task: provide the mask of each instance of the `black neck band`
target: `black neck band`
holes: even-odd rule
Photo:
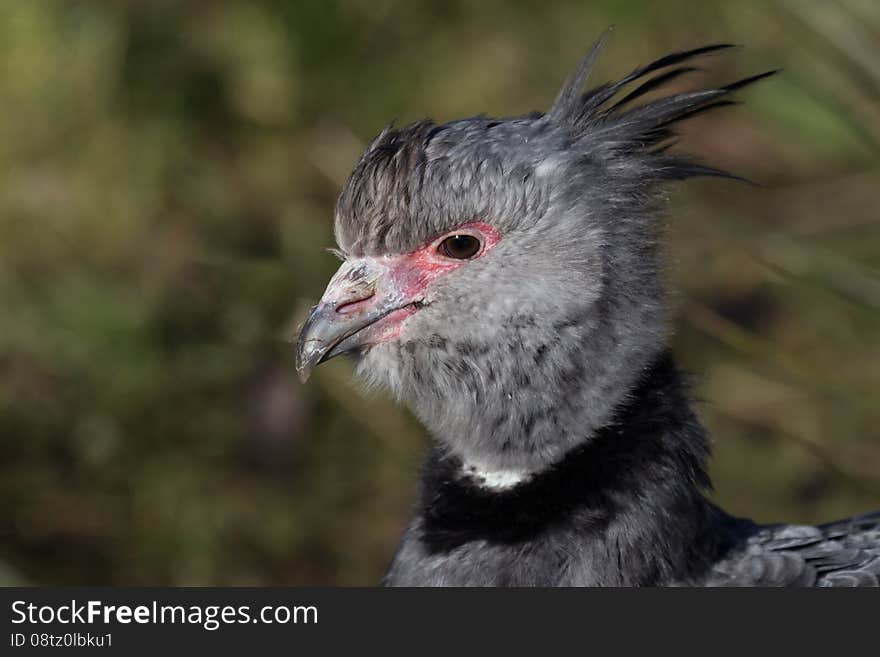
[[[546,530],[566,524],[586,532],[598,532],[621,514],[656,509],[693,503],[710,484],[704,465],[709,452],[706,435],[691,409],[682,375],[665,352],[646,371],[641,381],[617,411],[613,422],[586,439],[556,465],[510,488],[494,491],[463,475],[461,462],[455,457],[443,457],[434,449],[426,463],[421,497],[422,539],[432,552],[446,552],[468,541],[481,540],[511,544],[533,539]]]

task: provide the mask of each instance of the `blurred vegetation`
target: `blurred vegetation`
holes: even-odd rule
[[[92,1],[0,3],[0,583],[88,584],[367,584],[377,582],[411,510],[424,435],[415,421],[383,396],[364,398],[350,382],[350,364],[333,361],[304,388],[293,377],[291,337],[297,320],[333,272],[331,217],[335,196],[366,141],[388,121],[519,113],[547,107],[561,81],[601,28],[617,25],[595,80],[617,76],[665,52],[722,40],[748,47],[705,62],[706,71],[686,84],[727,81],[772,67],[786,72],[741,94],[748,104],[697,119],[685,130],[683,149],[762,183],[756,188],[720,181],[692,182],[671,194],[669,240],[676,308],[675,351],[698,376],[701,410],[715,437],[716,498],[732,511],[764,521],[825,521],[880,507],[880,212],[880,5],[875,0],[762,2],[501,2]]]

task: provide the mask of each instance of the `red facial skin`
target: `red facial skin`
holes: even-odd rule
[[[439,277],[483,256],[497,244],[501,237],[497,229],[483,222],[475,222],[463,225],[436,238],[408,254],[391,257],[397,262],[389,263],[389,274],[397,283],[400,290],[409,298],[414,300],[422,298],[428,286]],[[473,256],[467,259],[456,259],[445,256],[439,250],[441,243],[447,238],[456,235],[470,235],[478,239],[481,245],[480,250]]]
[[[488,253],[502,239],[498,229],[484,222],[471,222],[445,233],[407,254],[377,257],[385,270],[384,277],[388,279],[380,288],[385,287],[392,289],[401,297],[402,302],[411,304],[389,314],[363,330],[361,336],[364,344],[372,345],[397,338],[400,334],[405,320],[418,311],[417,303],[425,300],[429,286],[442,276]],[[457,259],[444,256],[439,249],[441,243],[449,237],[463,234],[472,236],[479,240],[481,246],[476,254],[466,259]],[[374,301],[374,296],[338,307],[337,312],[356,312]]]

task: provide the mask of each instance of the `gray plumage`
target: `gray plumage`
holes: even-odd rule
[[[761,528],[747,538],[743,545],[726,558],[713,566],[705,584],[715,586],[768,586],[877,587],[880,583],[880,512],[851,519],[826,524],[818,527],[795,525],[780,525]]]
[[[581,92],[605,37],[589,52],[546,113],[500,119],[477,117],[438,125],[426,120],[401,129],[387,128],[368,146],[339,197],[335,225],[338,247],[347,260],[301,332],[297,365],[305,377],[321,361],[349,350],[360,354],[358,373],[368,381],[389,388],[418,415],[436,441],[425,469],[419,512],[406,533],[384,582],[393,585],[660,585],[877,584],[880,573],[880,515],[817,528],[783,526],[763,528],[728,516],[705,500],[708,442],[688,400],[685,380],[666,353],[667,317],[659,243],[664,182],[698,176],[733,176],[667,152],[675,123],[731,103],[730,94],[769,72],[723,87],[679,93],[639,104],[642,96],[695,69],[684,65],[695,57],[730,47],[719,44],[666,56],[612,83]],[[477,230],[486,248],[465,262],[446,262],[424,246],[473,224],[499,236],[496,244]],[[387,317],[395,318],[394,330],[376,330]]]

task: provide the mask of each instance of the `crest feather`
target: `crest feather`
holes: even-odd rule
[[[665,150],[674,134],[672,128],[675,124],[711,110],[737,103],[726,97],[733,92],[778,72],[773,70],[751,76],[722,87],[695,90],[662,97],[640,105],[632,106],[632,102],[682,76],[701,69],[687,64],[694,58],[735,47],[729,43],[713,44],[668,54],[634,70],[616,82],[602,84],[582,93],[583,87],[610,33],[610,28],[601,35],[563,86],[546,117],[551,122],[568,127],[576,134],[590,134],[614,144],[617,151],[632,154],[658,155]],[[739,178],[718,170],[665,156],[656,158],[658,176],[662,178],[685,178],[700,175]],[[631,84],[653,73],[657,73],[613,103],[614,99]]]
[[[580,94],[603,47],[613,28],[609,27],[597,40],[581,61],[576,69],[567,79],[547,115],[552,121],[563,121],[574,111],[578,109]]]

